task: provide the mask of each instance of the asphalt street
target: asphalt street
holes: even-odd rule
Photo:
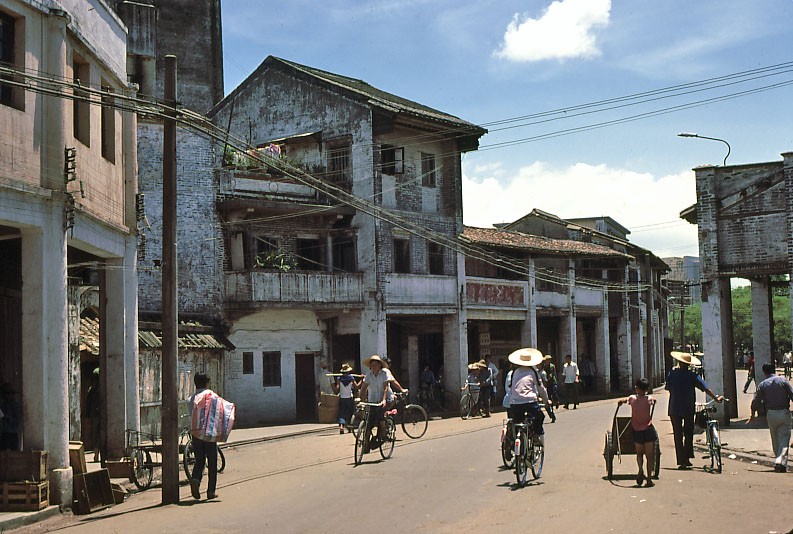
[[[648,529],[663,532],[740,533],[781,533],[793,530],[793,475],[774,473],[770,467],[726,459],[722,475],[702,469],[709,460],[696,457],[693,470],[676,470],[670,424],[666,415],[666,396],[662,392],[654,421],[661,437],[662,456],[660,479],[653,488],[635,486],[636,457],[625,456],[614,466],[615,480],[606,480],[603,453],[605,431],[610,428],[616,401],[600,401],[572,410],[561,410],[556,424],[546,424],[546,461],[541,479],[518,489],[513,472],[502,468],[499,447],[502,413],[489,418],[432,420],[424,438],[411,440],[398,431],[399,442],[391,460],[381,460],[377,452],[366,455],[361,466],[353,466],[353,435],[329,432],[227,449],[227,470],[219,477],[218,501],[193,501],[186,486],[181,487],[182,504],[162,506],[160,491],[156,488],[133,495],[125,503],[89,516],[60,516],[15,532],[107,533],[112,532],[339,532],[389,530],[444,532],[628,532]],[[624,406],[620,414],[630,414]]]

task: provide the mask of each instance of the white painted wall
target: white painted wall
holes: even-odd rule
[[[237,411],[237,421],[240,426],[251,426],[270,422],[295,420],[295,353],[320,352],[323,346],[320,325],[315,313],[303,310],[268,310],[246,316],[231,325],[229,339],[237,349],[228,353],[225,377],[225,388],[227,399],[235,403]],[[281,387],[263,387],[262,351],[281,351]],[[242,352],[253,352],[254,374],[242,374]]]

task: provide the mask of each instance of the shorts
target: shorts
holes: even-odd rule
[[[657,432],[652,424],[647,429],[640,431],[633,430],[633,441],[637,444],[643,444],[653,442],[658,438]]]

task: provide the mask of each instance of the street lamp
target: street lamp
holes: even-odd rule
[[[724,158],[723,162],[723,166],[726,166],[726,161],[729,156],[731,151],[731,147],[727,141],[723,139],[704,136],[699,135],[695,133],[681,132],[683,133],[676,134],[680,137],[691,138],[697,138],[710,140],[719,141],[723,143],[727,146],[727,153]]]

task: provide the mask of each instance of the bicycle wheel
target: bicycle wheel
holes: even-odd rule
[[[613,438],[611,432],[607,431],[605,435],[604,458],[606,463],[607,479],[611,480],[613,476],[613,471],[614,449]]]
[[[421,438],[426,432],[428,424],[428,415],[426,411],[422,406],[414,404],[408,404],[404,409],[402,416],[401,425],[403,430],[407,436],[413,439]]]
[[[723,467],[721,455],[721,449],[719,432],[719,428],[717,422],[709,426],[709,437],[708,439],[711,457],[711,467],[715,469],[717,473],[721,473]]]
[[[507,431],[501,444],[501,449],[502,459],[504,467],[509,469],[514,468],[515,457],[514,450],[514,437],[512,431]]]
[[[544,464],[544,445],[540,436],[535,436],[531,439],[529,456],[531,461],[529,462],[532,473],[534,479],[538,479],[541,476]]]
[[[226,461],[225,456],[220,447],[218,447],[218,461],[217,470],[218,474],[222,473],[225,469],[226,465]]]
[[[379,440],[379,447],[380,453],[383,459],[389,459],[393,452],[395,446],[396,434],[396,425],[392,418],[389,417],[385,419],[385,433]]]
[[[528,458],[527,457],[526,435],[524,431],[518,431],[518,437],[519,443],[516,447],[515,456],[515,471],[517,484],[522,487],[526,484],[528,468],[527,463]]]
[[[358,426],[356,434],[355,433],[356,437],[354,449],[354,461],[355,465],[359,465],[362,461],[363,455],[364,455],[365,443],[366,431],[365,427],[366,423],[365,421],[361,421]]]
[[[460,404],[460,415],[463,420],[467,419],[471,416],[472,406],[472,399],[470,393],[466,393],[461,397]]]
[[[183,467],[188,481],[192,478],[192,474],[195,463],[195,452],[193,447],[192,440],[187,442],[184,448],[183,455]]]
[[[150,452],[142,449],[135,449],[132,455],[132,462],[134,483],[139,490],[144,490],[150,487],[153,479],[153,469]]]

